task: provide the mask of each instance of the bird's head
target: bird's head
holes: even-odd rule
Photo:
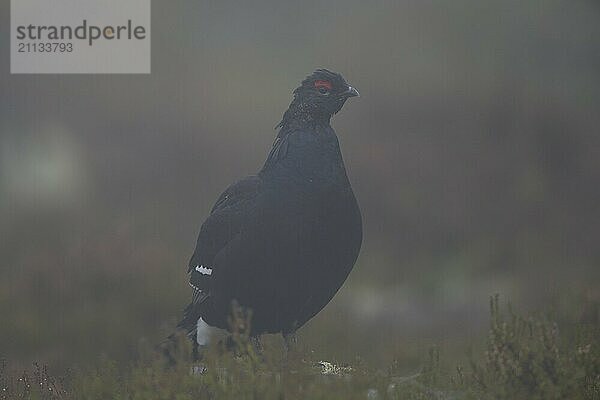
[[[317,69],[316,71],[304,79],[299,87],[294,90],[294,99],[292,103],[316,119],[330,117],[341,109],[348,98],[360,95],[358,91],[347,83],[344,78],[340,74],[324,69]]]

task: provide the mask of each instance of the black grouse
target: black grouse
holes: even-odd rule
[[[294,92],[294,98],[277,127],[279,131],[265,164],[257,175],[247,177],[233,184],[222,193],[201,228],[194,253],[189,263],[190,284],[193,288],[193,299],[178,327],[185,330],[195,341],[197,323],[200,318],[210,325],[228,330],[233,301],[251,312],[251,336],[267,333],[282,333],[286,338],[315,315],[330,301],[346,279],[358,256],[362,240],[361,214],[346,172],[336,134],[330,124],[331,117],[340,110],[348,98],[359,95],[356,89],[347,84],[341,75],[325,69],[318,69],[304,80]]]

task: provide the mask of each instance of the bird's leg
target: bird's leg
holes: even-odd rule
[[[190,338],[192,341],[192,360],[191,375],[200,375],[204,374],[207,370],[207,366],[200,362],[203,360],[203,356],[200,352],[200,348],[204,348],[207,346],[198,344],[198,335],[197,330]]]
[[[191,336],[192,344],[192,360],[193,362],[197,362],[200,358],[199,351],[199,346],[197,338],[197,332]]]

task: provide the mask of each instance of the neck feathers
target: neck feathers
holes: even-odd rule
[[[287,131],[290,129],[311,127],[315,127],[317,125],[329,125],[331,116],[321,114],[313,107],[303,102],[299,98],[294,98],[288,109],[284,114],[282,120],[275,128],[282,128],[281,131]]]

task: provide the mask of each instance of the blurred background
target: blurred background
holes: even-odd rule
[[[234,180],[260,169],[276,133],[273,129],[290,102],[292,89],[316,67],[340,71],[360,92],[334,119],[349,173],[362,209],[365,231],[363,249],[354,271],[330,305],[300,331],[300,343],[324,356],[345,360],[358,356],[376,364],[397,357],[410,369],[429,344],[461,343],[466,348],[486,331],[488,297],[496,293],[520,307],[554,309],[575,321],[597,319],[600,296],[600,3],[591,0],[323,1],[287,2],[264,0],[257,3],[202,1],[152,2],[152,75],[10,75],[8,56],[0,65],[0,356],[22,364],[37,360],[65,366],[95,361],[101,353],[124,361],[134,356],[141,341],[156,344],[172,330],[190,296],[185,269],[200,225],[219,193]],[[7,56],[9,49],[9,0],[0,0],[0,50]]]

